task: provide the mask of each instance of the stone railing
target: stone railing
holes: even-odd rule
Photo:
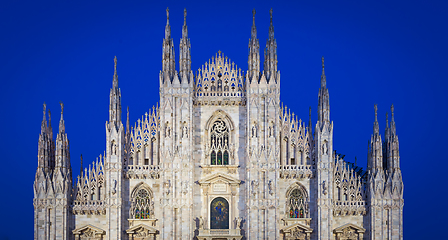
[[[341,216],[360,215],[365,215],[366,213],[366,207],[367,205],[365,201],[334,201],[333,204],[333,215],[336,216]]]
[[[196,237],[200,240],[203,240],[215,238],[232,240],[234,239],[238,239],[238,240],[242,238],[241,231],[240,229],[199,229],[199,235]]]
[[[159,173],[161,168],[157,165],[129,165],[124,168],[125,169],[124,173],[126,178],[131,179],[157,179],[161,178]]]
[[[87,215],[102,215],[106,214],[106,204],[105,200],[85,200],[87,201],[81,200],[75,200],[73,203],[72,208],[73,214],[77,215],[78,214],[82,215],[86,214]]]
[[[315,168],[313,165],[283,165],[281,166],[280,167],[280,178],[293,179],[308,179],[313,177],[314,176]]]

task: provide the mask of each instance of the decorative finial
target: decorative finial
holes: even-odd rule
[[[83,168],[83,157],[81,153],[80,160],[80,175],[82,178]]]
[[[392,103],[391,108],[392,120],[394,117],[394,107]]]
[[[184,25],[186,25],[186,21],[187,11],[185,7],[184,12]]]
[[[169,10],[168,6],[166,10],[167,18],[167,25],[169,25]]]
[[[270,12],[270,22],[272,26],[273,18],[273,11],[271,7]]]
[[[253,14],[253,25],[255,25],[255,15],[256,11],[254,8],[252,12]]]
[[[60,101],[61,111],[61,117],[63,115],[64,107],[64,105],[62,101]]]
[[[324,57],[322,55],[322,67],[324,70],[325,65],[324,67]]]
[[[114,60],[114,71],[116,74],[117,70],[117,58],[115,55]]]
[[[377,109],[377,104],[374,105],[375,115],[375,122],[377,122],[377,113],[378,107]]]

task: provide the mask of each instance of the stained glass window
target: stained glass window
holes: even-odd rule
[[[211,128],[210,139],[210,143],[211,149],[210,156],[212,165],[229,165],[229,131],[224,121],[220,119],[216,120]]]
[[[153,203],[151,200],[151,196],[147,189],[141,188],[134,193],[134,195],[131,200],[131,204],[130,213],[131,219],[150,219],[153,214]]]
[[[295,189],[290,193],[289,198],[289,217],[292,218],[304,218],[305,216],[304,209],[306,209],[305,197],[302,191],[298,189]]]
[[[217,197],[219,198],[215,198],[211,203],[210,208],[211,217],[210,215],[210,225],[211,229],[229,229],[229,205],[226,199],[225,199],[221,197]]]

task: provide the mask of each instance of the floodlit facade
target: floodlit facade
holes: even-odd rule
[[[335,126],[330,117],[330,104],[323,59],[318,102],[318,118],[316,123],[302,121],[280,101],[280,74],[277,68],[277,49],[272,18],[264,54],[263,70],[261,70],[260,49],[254,18],[249,45],[248,70],[243,71],[221,52],[212,57],[194,75],[191,69],[190,44],[186,21],[186,11],[179,48],[179,65],[177,70],[168,10],[163,45],[162,69],[159,76],[160,102],[135,123],[130,124],[128,111],[126,120],[122,121],[121,91],[118,84],[117,58],[110,95],[109,119],[106,123],[106,151],[92,164],[87,167],[72,181],[68,136],[66,132],[62,108],[57,137],[53,138],[51,115],[47,122],[45,104],[38,148],[38,164],[34,185],[34,239],[197,239],[201,240],[222,239],[333,239],[337,240],[380,239],[403,239],[402,217],[403,213],[403,185],[400,168],[399,145],[392,106],[391,122],[387,124],[384,136],[380,136],[376,105],[373,133],[369,142],[368,155],[368,167],[366,171],[340,157],[333,149],[333,130]]]

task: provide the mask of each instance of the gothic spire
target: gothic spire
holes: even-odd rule
[[[251,37],[252,39],[256,39],[257,37],[257,32],[255,24],[255,16],[256,12],[254,8],[252,12],[253,14],[253,23],[251,31]]]
[[[369,169],[383,169],[383,158],[382,141],[381,136],[379,133],[379,125],[377,117],[377,111],[378,109],[376,103],[374,106],[375,114],[375,118],[373,130],[373,133],[369,142],[369,156],[368,165]]]
[[[165,29],[165,39],[170,39],[171,37],[171,30],[169,22],[169,8],[166,9],[167,21]]]
[[[312,110],[310,105],[309,110],[309,124],[308,129],[309,127],[308,132],[309,130],[310,141],[312,138],[312,120],[311,115],[312,117]]]
[[[130,134],[130,126],[129,111],[129,105],[127,108],[127,113],[126,128],[126,134]]]
[[[61,116],[59,124],[59,133],[63,133],[61,134],[65,133],[65,123],[63,117],[64,106],[62,102],[60,102],[61,110]]]
[[[164,79],[163,82],[169,81],[171,82],[174,76],[175,72],[175,56],[173,40],[171,37],[171,30],[169,22],[169,10],[167,7],[166,11],[167,15],[167,23],[165,29],[165,37],[163,41],[163,58],[162,62],[163,64],[162,68],[163,74]]]
[[[391,130],[390,130],[392,135],[396,135],[396,128],[394,118],[394,107],[392,103],[391,108],[391,122],[390,126]]]
[[[385,134],[385,138],[386,142],[389,137],[390,133],[389,122],[388,118],[388,114],[386,111],[386,119]]]
[[[117,58],[115,55],[114,62],[114,68],[113,85],[111,90],[110,91],[110,98],[109,117],[109,121],[110,123],[114,123],[117,128],[119,123],[121,122],[121,91],[118,86],[117,64]]]
[[[259,45],[259,41],[257,37],[257,32],[255,24],[255,14],[256,12],[254,8],[252,12],[253,14],[253,23],[251,31],[251,37],[249,41],[249,47],[248,68],[248,76],[251,83],[253,79],[258,83],[260,68]]]
[[[270,22],[269,33],[269,37],[266,44],[265,52],[264,67],[264,71],[267,79],[270,81],[271,76],[276,76],[277,70],[277,45],[276,40],[274,37],[274,28],[272,20],[272,14],[273,12],[271,8],[270,13]]]
[[[188,36],[188,31],[186,21],[187,11],[185,7],[184,12],[184,22],[182,34],[182,38],[187,38]]]
[[[41,133],[45,133],[47,132],[47,128],[46,113],[46,104],[44,101],[43,108],[43,119],[41,125]]]
[[[377,104],[374,105],[375,113],[375,117],[374,126],[373,130],[375,135],[379,135],[379,124],[377,118],[377,113],[378,107],[377,109]]]
[[[325,72],[324,57],[322,57],[322,68],[321,83],[321,88],[326,88],[326,77]]]
[[[190,77],[191,67],[191,58],[190,49],[191,47],[190,40],[188,37],[188,31],[186,21],[187,11],[188,10],[184,9],[184,24],[182,30],[182,37],[180,41],[179,50],[179,64],[180,66],[179,73],[182,83],[184,83],[184,80],[190,82],[189,77]]]
[[[83,174],[83,157],[81,153],[80,160],[80,175],[78,176],[82,177],[83,176],[82,172]]]
[[[318,113],[318,120],[322,127],[324,122],[329,122],[330,120],[329,115],[330,113],[329,94],[328,90],[326,86],[326,78],[324,68],[324,57],[322,57],[322,69],[321,82],[321,86],[319,90],[319,94]]]
[[[56,159],[55,157],[56,162],[55,167],[58,168],[64,168],[64,175],[67,171],[67,169],[70,165],[69,158],[69,144],[67,136],[67,134],[65,131],[65,122],[63,118],[64,106],[65,105],[61,102],[60,101],[61,111],[61,117],[59,123],[59,131],[56,138],[56,153],[55,151]]]

